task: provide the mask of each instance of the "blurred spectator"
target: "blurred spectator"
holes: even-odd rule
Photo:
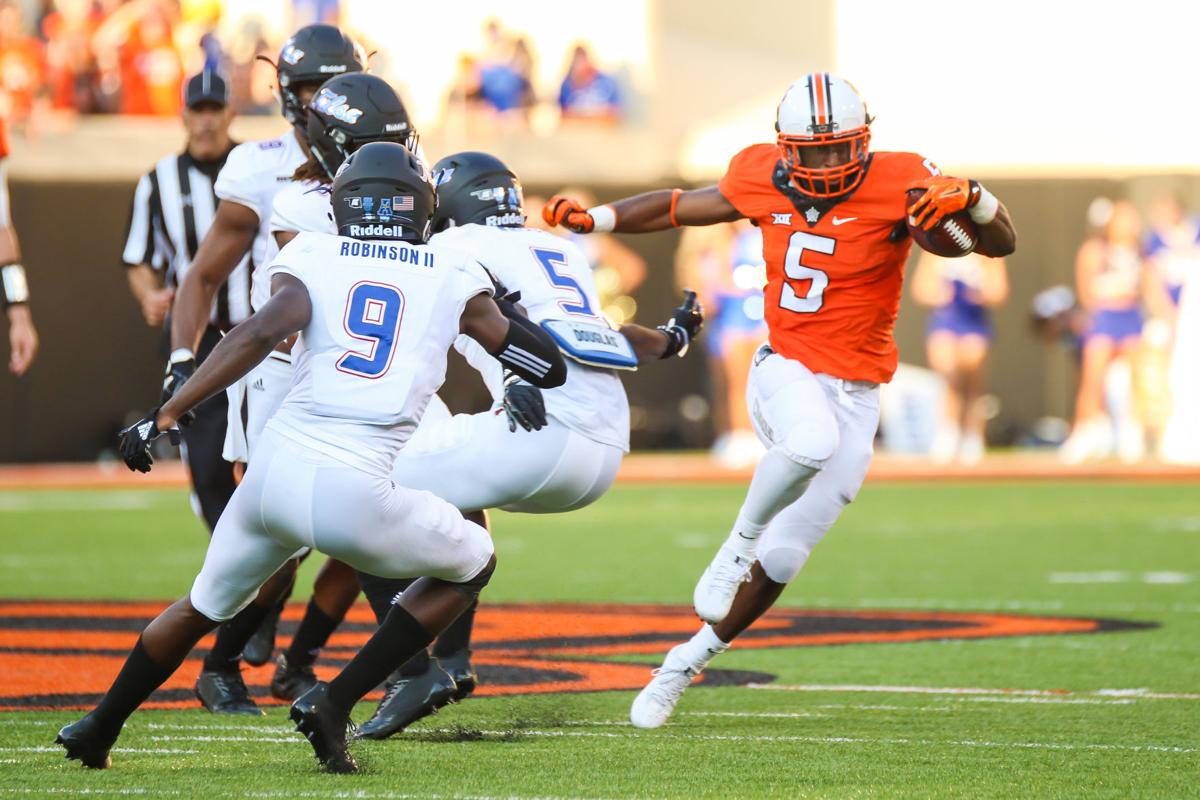
[[[458,60],[456,73],[450,88],[449,100],[452,105],[468,109],[477,109],[484,101],[482,91],[481,71],[478,62],[475,57],[469,54],[461,54]]]
[[[1141,309],[1142,291],[1140,242],[1141,222],[1137,210],[1128,201],[1119,201],[1110,205],[1105,215],[1104,205],[1094,202],[1088,214],[1098,222],[1106,216],[1101,234],[1091,236],[1081,245],[1076,257],[1076,276],[1079,301],[1089,316],[1089,326],[1085,334],[1073,429],[1060,452],[1062,460],[1071,464],[1106,455],[1116,447],[1123,460],[1136,461],[1144,455],[1144,435],[1131,400],[1132,363],[1140,343],[1143,321]],[[1104,414],[1106,389],[1109,415]]]
[[[89,0],[54,0],[54,10],[43,19],[42,28],[46,43],[46,55],[51,103],[54,108],[88,114],[102,111],[99,70],[92,46],[92,39],[102,20],[102,12]]]
[[[24,125],[29,119],[43,91],[46,75],[44,47],[36,38],[26,34],[21,4],[15,0],[6,0],[0,4],[0,96],[0,112],[6,120],[15,125]]]
[[[511,45],[507,57],[497,61],[483,64],[479,72],[481,99],[497,112],[505,112],[525,109],[532,105],[533,98],[530,77],[532,70],[532,58],[525,39],[519,38]]]
[[[932,308],[926,339],[928,365],[946,382],[939,423],[930,454],[937,463],[948,463],[956,459],[965,464],[977,464],[984,454],[986,363],[992,332],[988,309],[1002,304],[1009,294],[1005,261],[972,254],[959,258],[944,258],[922,252],[913,278],[912,295],[918,303]]]
[[[684,228],[676,256],[676,275],[679,286],[693,288],[705,309],[707,322],[703,340],[712,388],[713,420],[716,437],[711,453],[723,465],[733,468],[755,464],[764,451],[751,426],[746,400],[746,384],[755,349],[767,338],[763,309],[763,287],[766,281],[761,232],[744,220],[738,223]]]
[[[1168,192],[1157,195],[1152,202],[1149,215],[1151,226],[1145,244],[1147,290],[1146,295],[1148,308],[1154,316],[1173,321],[1185,283],[1190,275],[1200,270],[1200,215],[1188,214],[1181,198],[1176,193]]]
[[[1174,330],[1174,344],[1169,367],[1169,380],[1171,408],[1160,444],[1160,455],[1164,460],[1174,463],[1200,464],[1200,371],[1197,367],[1200,363],[1200,269],[1192,269],[1185,276],[1180,290]]]
[[[173,39],[176,7],[162,0],[133,0],[110,15],[98,28],[92,40],[105,82],[111,82],[116,72],[116,94],[120,113],[134,115],[175,116],[180,112],[183,65]]]
[[[575,47],[567,74],[562,83],[559,95],[559,105],[563,119],[578,119],[613,123],[618,121],[621,111],[621,99],[616,79],[598,70],[587,47],[581,44]]]
[[[260,54],[273,59],[280,49],[265,38],[262,20],[251,17],[243,21],[228,49],[230,84],[233,108],[237,113],[262,115],[278,113],[278,101],[273,90],[276,79],[276,72],[271,62],[259,58]]]
[[[1177,436],[1178,424],[1168,433],[1170,422],[1181,402],[1172,396],[1171,362],[1174,356],[1180,304],[1184,287],[1192,276],[1200,273],[1200,218],[1187,212],[1181,198],[1174,192],[1164,192],[1153,198],[1149,214],[1151,229],[1145,240],[1144,290],[1147,307],[1152,317],[1145,325],[1139,373],[1144,417],[1148,433],[1154,437],[1160,455],[1168,458],[1178,447],[1168,440],[1168,436]]]

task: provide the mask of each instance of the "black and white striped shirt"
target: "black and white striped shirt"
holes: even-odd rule
[[[180,284],[215,216],[217,201],[213,188],[215,178],[225,160],[199,163],[186,153],[164,157],[139,180],[135,192],[123,260],[129,266],[145,264],[164,274],[165,286],[174,288]],[[250,316],[250,258],[247,254],[218,291],[210,319],[212,324],[225,330]]]

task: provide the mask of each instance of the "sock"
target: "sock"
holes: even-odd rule
[[[325,645],[340,621],[332,618],[321,609],[314,600],[310,600],[304,616],[286,653],[286,657],[289,665],[309,665],[314,663],[320,651]]]
[[[334,705],[348,713],[354,704],[380,683],[397,667],[419,652],[423,652],[433,638],[408,611],[398,605],[393,605],[379,628],[358,653],[329,684],[329,698]]]
[[[224,623],[218,628],[216,640],[212,649],[203,661],[203,670],[208,671],[234,671],[238,669],[238,662],[245,645],[253,635],[263,621],[274,609],[274,604],[262,605],[256,602],[252,602],[232,619]]]
[[[464,650],[469,650],[470,642],[475,614],[478,603],[477,599],[437,638],[433,650],[434,657],[442,658],[454,655]]]
[[[387,616],[392,606],[396,596],[413,583],[414,579],[399,579],[385,578],[368,574],[360,571],[356,571],[360,586],[370,605],[375,615],[377,623],[381,624]]]
[[[129,716],[160,686],[174,673],[182,661],[168,665],[161,665],[152,660],[145,650],[140,636],[113,684],[91,714],[102,725],[119,730]]]
[[[739,555],[752,560],[756,557],[757,541],[771,521],[781,510],[797,500],[804,492],[819,469],[797,463],[778,446],[774,446],[766,453],[756,468],[744,502],[725,545]]]
[[[713,658],[728,649],[730,644],[721,640],[715,633],[711,625],[705,624],[685,645],[685,656],[690,666],[697,671],[703,670]]]

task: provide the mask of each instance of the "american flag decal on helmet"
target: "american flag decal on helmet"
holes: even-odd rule
[[[414,211],[414,197],[410,195],[405,196],[394,196],[392,200],[393,210],[395,212],[406,211]]]

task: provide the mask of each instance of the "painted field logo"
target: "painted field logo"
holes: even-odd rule
[[[604,604],[484,605],[477,616],[473,660],[481,675],[481,696],[638,689],[645,683],[650,665],[629,663],[626,657],[639,654],[659,655],[695,632],[698,623],[690,607]],[[145,624],[165,606],[161,603],[121,603],[0,601],[0,706],[0,710],[74,708],[93,705],[108,686]],[[767,648],[1088,633],[1155,627],[1152,623],[1083,618],[983,613],[774,609],[738,640],[737,649]],[[316,671],[326,679],[352,656],[375,628],[368,609],[359,603],[331,640]],[[165,687],[153,696],[147,708],[195,708],[191,690],[210,639],[206,639]],[[702,676],[705,685],[741,684],[774,680],[770,674],[711,669]],[[272,664],[243,672],[253,694],[266,702]],[[293,602],[280,625],[284,642],[294,630],[304,606]]]

